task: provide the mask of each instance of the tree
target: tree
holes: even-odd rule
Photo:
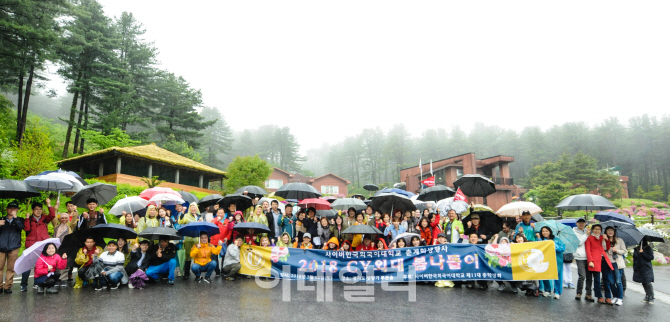
[[[194,150],[186,141],[178,141],[172,133],[168,138],[167,142],[162,147],[167,150],[183,156],[193,160],[197,162],[201,162],[202,158],[199,153]]]
[[[299,150],[300,146],[295,137],[290,131],[290,127],[281,127],[283,128],[278,128],[274,131],[272,141],[277,153],[277,164],[280,168],[290,172],[298,172],[301,168],[300,162],[304,162],[306,159],[299,154]]]
[[[99,149],[104,149],[112,147],[122,147],[135,146],[140,144],[140,141],[132,140],[128,134],[122,130],[118,128],[113,128],[111,135],[105,135],[99,132],[88,130],[83,130],[82,136],[91,143]]]
[[[200,132],[216,123],[216,120],[204,121],[204,117],[198,114],[196,108],[200,107],[202,103],[202,95],[200,91],[192,89],[185,79],[168,72],[163,71],[158,73],[156,81],[153,85],[154,92],[150,103],[153,115],[151,121],[155,124],[156,130],[163,142],[167,142],[169,136],[174,135],[175,139],[180,142],[185,142],[191,147],[196,149],[200,147],[200,139],[204,134]]]
[[[150,178],[144,177],[140,180],[142,181],[146,184],[148,188],[153,188],[158,186],[162,183],[166,181],[162,180],[159,180],[159,176],[153,176]]]
[[[24,139],[21,146],[15,145],[16,169],[16,177],[23,178],[37,174],[43,171],[48,170],[55,169],[54,159],[51,148],[51,140],[49,136],[49,131],[46,125],[39,122],[35,122],[29,119],[27,125]]]
[[[644,198],[645,194],[645,192],[643,188],[641,187],[643,186],[638,186],[636,192],[636,194],[635,194],[637,198]]]
[[[223,154],[227,154],[231,151],[233,143],[233,138],[232,131],[218,109],[209,107],[204,107],[200,113],[205,121],[217,121],[210,127],[206,128],[203,132],[204,136],[200,150],[207,165],[217,168],[223,168],[224,163],[221,160],[220,156]]]
[[[272,172],[272,166],[266,161],[256,156],[248,156],[242,157],[238,156],[229,164],[226,170],[227,179],[224,180],[224,185],[227,193],[233,193],[238,189],[243,186],[249,185],[264,186],[266,181]]]
[[[39,81],[46,80],[41,72],[45,69],[45,63],[50,60],[54,61],[55,46],[61,33],[57,19],[66,14],[67,4],[65,0],[46,0],[42,1],[30,0],[23,1],[9,1],[0,4],[0,86],[18,91],[17,104],[16,140],[20,147],[25,132],[30,99],[33,86],[40,86]]]
[[[645,199],[647,199],[655,201],[660,201],[660,200],[663,196],[663,187],[659,186],[660,185],[657,185],[653,186],[651,191],[648,192],[643,194]]]

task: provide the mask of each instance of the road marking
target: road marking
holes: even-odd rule
[[[647,295],[646,294],[641,284],[628,280],[627,283],[627,290],[631,290],[638,293]],[[667,304],[670,304],[670,295],[663,292],[657,291],[659,290],[654,290],[654,299],[658,301],[660,301]]]

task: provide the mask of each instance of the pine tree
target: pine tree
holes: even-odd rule
[[[205,121],[216,121],[213,125],[203,131],[204,136],[202,145],[200,149],[206,164],[216,168],[223,168],[224,164],[219,156],[222,154],[228,154],[232,148],[233,140],[232,131],[218,109],[209,107],[204,107],[200,113]]]

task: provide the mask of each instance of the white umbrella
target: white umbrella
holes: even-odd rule
[[[450,197],[439,201],[437,204],[437,208],[439,209],[441,215],[446,215],[449,210],[455,210],[458,215],[468,210],[469,206],[466,202],[459,200],[454,201],[454,197]]]
[[[149,201],[156,202],[154,203],[169,204],[182,204],[186,202],[180,197],[182,196],[169,193],[158,193],[153,196]]]
[[[503,206],[495,213],[501,217],[513,217],[520,216],[524,211],[528,211],[532,215],[542,212],[541,208],[535,204],[531,202],[513,202]]]
[[[45,240],[37,242],[27,249],[24,250],[22,255],[16,260],[14,267],[15,272],[18,274],[31,270],[35,265],[40,256],[45,245],[49,243],[54,243],[57,249],[61,244],[60,238],[50,238]]]
[[[84,185],[75,177],[69,174],[62,172],[55,172],[45,175],[48,176],[53,176],[61,178],[70,182],[73,186],[71,189],[68,189],[60,190],[60,192],[77,192],[84,188]]]
[[[133,197],[128,197],[121,199],[117,201],[109,212],[109,213],[114,215],[118,217],[122,216],[123,211],[133,213],[147,207],[149,203],[149,201],[138,196],[131,196]]]
[[[46,191],[63,191],[73,189],[74,186],[69,180],[62,177],[51,174],[41,175],[31,176],[23,180],[27,183],[27,184],[39,190]]]
[[[406,243],[406,247],[408,244],[409,246],[410,240],[413,236],[419,236],[420,238],[420,235],[416,233],[400,233],[402,234],[398,234],[389,244],[389,247],[399,240],[400,238],[404,238]]]

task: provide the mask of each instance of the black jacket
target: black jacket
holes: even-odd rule
[[[156,253],[161,245],[154,245],[149,248],[148,252],[150,256],[150,260],[149,265],[154,266],[162,265],[163,264],[171,259],[175,258],[176,253],[176,249],[173,243],[169,243],[165,250],[163,250],[161,257],[158,257]]]
[[[107,224],[106,218],[104,214],[100,212],[99,211],[95,219],[89,217],[89,219],[85,219],[83,215],[83,214],[79,216],[79,220],[77,224],[77,229],[75,230],[85,230],[93,227],[100,224]]]
[[[313,238],[318,236],[318,220],[315,216],[315,220],[310,219],[312,218],[306,217],[303,222],[307,231],[312,236],[312,240]]]
[[[14,217],[11,223],[7,221],[7,217],[2,217],[0,219],[5,220],[5,224],[2,226],[0,226],[0,252],[9,252],[21,247],[21,232],[24,227],[24,219]]]
[[[640,248],[639,246],[635,247],[633,253],[633,281],[639,283],[654,283],[654,278],[652,262],[654,258],[653,250],[650,245],[644,246],[644,252],[642,253],[639,252]]]
[[[268,233],[268,237],[270,240],[275,239],[276,241],[275,230],[276,222],[277,218],[275,218],[272,212],[272,211],[271,207],[269,211],[265,213],[268,223],[268,227],[270,231],[270,233]],[[278,210],[280,214],[279,215],[281,218],[281,210],[279,209]]]
[[[464,230],[464,234],[466,235],[466,240],[470,234],[473,233],[477,233],[481,242],[481,236],[479,235],[485,235],[487,238],[483,240],[485,244],[489,242],[491,238],[492,235],[493,234],[489,232],[480,224],[478,228],[474,227],[474,224],[473,226],[468,228],[467,225]]]
[[[137,266],[137,262],[141,259],[142,255],[142,253],[140,249],[136,249],[138,250],[134,252],[131,251],[130,256],[130,261],[128,265],[129,266],[134,264],[135,265],[140,269],[144,271],[150,266],[151,257],[148,249],[144,259],[141,264],[141,265]]]

